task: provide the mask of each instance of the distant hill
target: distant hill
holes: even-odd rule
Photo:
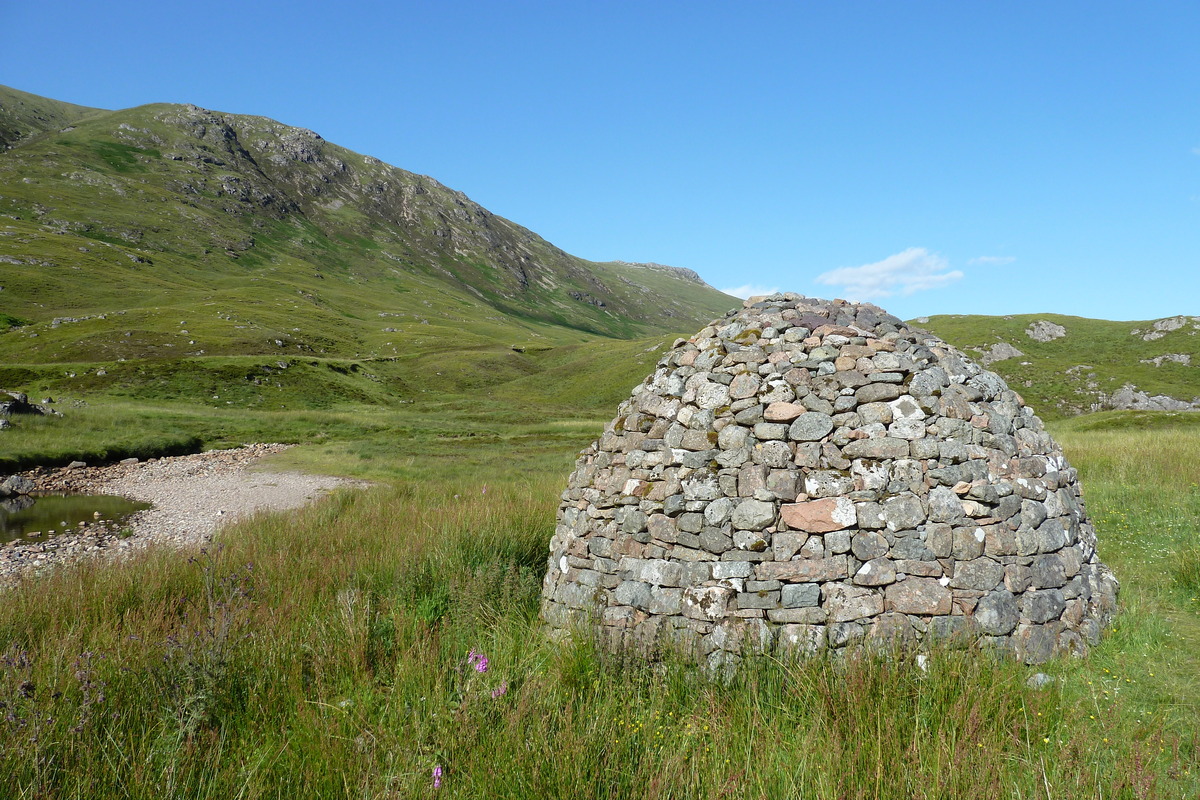
[[[1200,316],[1180,316],[1148,321],[1119,322],[1049,314],[997,316],[944,315],[917,319],[912,323],[924,327],[996,371],[1043,416],[1056,417],[1112,409],[1181,410],[1200,407]]]
[[[579,259],[437,182],[327,142],[316,133],[261,117],[221,113],[189,105],[154,104],[114,112],[83,108],[0,87],[0,192],[0,389],[18,385],[207,399],[200,387],[249,382],[250,391],[232,393],[251,405],[264,394],[254,387],[297,384],[290,365],[338,373],[336,385],[322,379],[312,393],[375,402],[390,394],[489,385],[537,371],[538,353],[550,348],[691,331],[738,304],[685,269]],[[452,381],[436,360],[479,364],[472,374]],[[374,382],[359,379],[359,370],[373,374]]]
[[[0,152],[10,149],[25,140],[46,132],[56,130],[99,110],[54,100],[0,86]]]

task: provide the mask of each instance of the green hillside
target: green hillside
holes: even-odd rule
[[[46,132],[62,128],[83,117],[100,110],[54,100],[0,86],[0,153],[23,141]]]
[[[421,393],[473,391],[533,374],[548,360],[538,351],[600,340],[627,339],[693,330],[737,304],[684,269],[582,261],[437,182],[326,142],[315,133],[259,117],[217,113],[193,106],[159,104],[112,112],[88,110],[0,87],[0,119],[20,120],[21,139],[0,160],[0,386],[31,391],[88,392],[266,407],[388,401]]]
[[[1123,322],[1090,319],[1052,314],[996,316],[945,315],[919,319],[917,323],[986,364],[1002,376],[1043,416],[1052,418],[1115,408],[1138,408],[1147,402],[1135,395],[1130,402],[1131,391],[1146,394],[1152,405],[1171,405],[1158,398],[1165,397],[1184,404],[1200,400],[1200,317],[1181,316],[1160,320]],[[1063,336],[1051,327],[1045,341],[1038,341],[1028,333],[1039,321],[1063,328]],[[1008,355],[992,351],[996,345],[1009,345],[1021,354],[993,361],[986,356]]]

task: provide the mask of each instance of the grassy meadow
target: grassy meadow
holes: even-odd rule
[[[132,415],[150,421],[127,447],[159,448],[193,435],[211,444],[255,437],[303,440],[324,431],[328,442],[289,450],[286,463],[377,478],[374,489],[336,494],[298,512],[257,517],[226,529],[212,548],[191,558],[161,551],[118,566],[87,565],[23,583],[0,603],[0,796],[18,798],[300,797],[730,798],[1192,798],[1200,794],[1200,428],[1194,416],[1107,414],[1060,423],[1054,429],[1081,473],[1104,557],[1122,581],[1122,614],[1103,643],[1085,660],[1060,660],[1039,668],[1057,679],[1040,691],[1025,686],[1034,669],[954,649],[936,652],[923,670],[910,658],[863,652],[841,660],[751,661],[730,681],[714,680],[685,663],[641,664],[597,651],[583,635],[565,646],[547,641],[537,623],[539,592],[557,497],[574,455],[602,421],[561,417],[474,419],[469,409],[439,428],[413,411],[255,414],[114,404],[24,430],[27,459],[58,441],[83,450],[130,429]]]

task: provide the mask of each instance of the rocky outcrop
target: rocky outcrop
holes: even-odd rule
[[[37,489],[36,484],[28,478],[20,475],[12,475],[0,482],[0,498],[29,495]]]
[[[1193,329],[1200,330],[1200,317],[1190,317],[1181,315],[1174,317],[1160,319],[1153,322],[1149,331],[1138,329],[1131,331],[1132,335],[1141,337],[1143,341],[1154,341],[1162,338],[1169,333],[1180,330],[1190,324]]]
[[[1165,363],[1178,363],[1186,366],[1191,364],[1191,354],[1184,354],[1170,353],[1147,359],[1142,359],[1139,363],[1152,364],[1157,367],[1161,367]]]
[[[1025,330],[1026,335],[1035,341],[1043,343],[1066,336],[1067,332],[1066,328],[1060,325],[1043,320],[1032,323]]]
[[[1025,354],[1013,346],[1005,342],[999,342],[994,344],[987,350],[982,352],[980,361],[984,366],[988,366],[994,363],[1022,356]]]
[[[903,642],[920,647],[941,639],[960,638],[1036,663],[1062,652],[1081,653],[1097,641],[1115,609],[1118,582],[1097,556],[1095,532],[1087,517],[1075,471],[1021,397],[952,347],[874,307],[782,294],[748,300],[743,309],[676,343],[620,408],[600,439],[582,452],[562,497],[543,593],[542,617],[558,635],[593,627],[608,645],[650,653],[677,647],[716,667],[747,651],[810,652],[862,642]]]
[[[1099,393],[1099,401],[1095,410],[1110,409],[1116,410],[1165,411],[1188,411],[1200,408],[1200,398],[1188,402],[1165,395],[1157,395],[1151,396],[1131,384],[1126,384],[1110,395]]]
[[[30,403],[27,395],[19,392],[0,391],[0,418],[6,418],[15,415],[49,415],[62,416],[59,412],[51,409],[47,403],[39,404]]]

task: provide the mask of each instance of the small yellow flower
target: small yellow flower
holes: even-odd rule
[[[1049,737],[1043,737],[1043,742],[1045,743],[1049,743],[1050,741]]]

